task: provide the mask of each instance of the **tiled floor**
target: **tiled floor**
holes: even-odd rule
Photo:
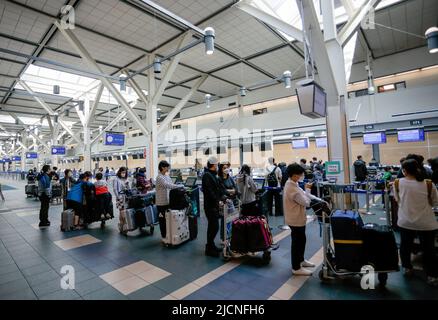
[[[290,234],[276,227],[283,224],[283,217],[270,217],[270,225],[280,246],[278,250],[272,252],[272,259],[269,265],[262,264],[259,256],[243,259],[236,259],[226,262],[217,258],[205,257],[204,252],[206,229],[206,222],[203,214],[199,221],[198,239],[187,243],[177,248],[162,247],[158,227],[152,236],[134,232],[125,237],[120,235],[117,228],[118,217],[108,222],[103,230],[98,223],[88,229],[64,233],[59,230],[61,205],[52,205],[49,214],[51,228],[38,229],[39,202],[24,197],[24,183],[6,180],[0,183],[10,185],[11,189],[3,191],[7,201],[0,204],[0,299],[69,299],[103,300],[120,299],[158,299],[218,300],[241,299],[273,300],[296,299],[438,299],[438,290],[427,286],[422,272],[418,269],[416,277],[407,281],[400,273],[390,274],[386,290],[361,290],[358,278],[339,280],[323,283],[318,278],[318,267],[312,277],[292,277],[290,263]],[[307,227],[306,259],[312,259],[318,266],[321,261],[321,241],[318,222],[310,221]],[[62,290],[60,283],[64,275],[60,269],[66,265],[74,266],[75,284],[74,290]],[[378,215],[365,218],[384,222]]]

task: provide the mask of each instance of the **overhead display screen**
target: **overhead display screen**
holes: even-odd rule
[[[415,129],[400,130],[397,132],[398,138],[398,142],[402,143],[405,142],[416,142],[423,141],[425,140],[425,136],[424,129],[422,128],[419,128]]]
[[[364,133],[363,136],[363,143],[366,144],[383,144],[387,142],[386,136],[385,132],[374,132],[372,133]]]
[[[296,139],[292,140],[292,148],[295,149],[307,149],[309,146],[309,142],[307,138],[303,138],[305,139]]]
[[[318,137],[315,139],[316,147],[319,148],[326,148],[327,146],[327,137]]]

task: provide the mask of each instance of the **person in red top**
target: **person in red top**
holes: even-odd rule
[[[95,190],[96,194],[96,209],[100,214],[101,220],[104,220],[113,218],[112,197],[109,191],[107,183],[103,178],[103,174],[100,172],[96,174]]]

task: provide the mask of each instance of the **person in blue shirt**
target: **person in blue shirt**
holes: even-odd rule
[[[41,171],[37,177],[38,185],[38,195],[41,202],[39,217],[40,220],[39,227],[46,227],[50,226],[50,222],[48,219],[48,212],[50,203],[51,193],[51,180],[48,174],[50,170],[50,165],[44,165]]]
[[[84,184],[92,184],[89,181],[91,175],[85,174],[81,174],[78,181],[74,184],[73,184],[68,192],[67,197],[67,209],[71,209],[75,211],[75,216],[74,223],[75,229],[81,229],[80,222],[81,218],[83,221],[85,209],[84,206]]]

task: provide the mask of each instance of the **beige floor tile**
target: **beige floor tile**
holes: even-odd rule
[[[199,286],[200,287],[206,286],[206,285],[220,277],[221,276],[211,273],[209,273],[197,279],[193,282],[194,284]]]
[[[82,245],[74,240],[75,239],[69,238],[71,239],[66,239],[53,242],[59,247],[64,250],[69,250],[80,246]]]
[[[83,235],[74,238],[77,242],[83,245],[93,244],[94,243],[101,242],[101,240],[94,237],[90,235]]]
[[[145,281],[151,284],[160,280],[171,275],[171,273],[159,268],[153,268],[153,269],[146,271],[143,273],[138,274],[138,277],[142,278]]]
[[[178,300],[178,299],[171,295],[168,295],[164,297],[159,300]]]
[[[102,275],[99,277],[101,278],[105,281],[110,284],[113,284],[132,277],[134,276],[129,272],[121,268]]]
[[[200,287],[192,283],[189,283],[183,287],[171,293],[172,296],[179,300],[183,299],[196,291],[200,289]]]
[[[136,262],[127,266],[123,267],[124,270],[128,271],[133,274],[136,275],[140,274],[153,269],[156,268],[155,266],[144,261],[139,261],[137,262]]]
[[[127,295],[144,287],[148,285],[148,283],[136,276],[135,276],[128,278],[116,283],[112,284],[111,285],[120,292],[125,295]]]

